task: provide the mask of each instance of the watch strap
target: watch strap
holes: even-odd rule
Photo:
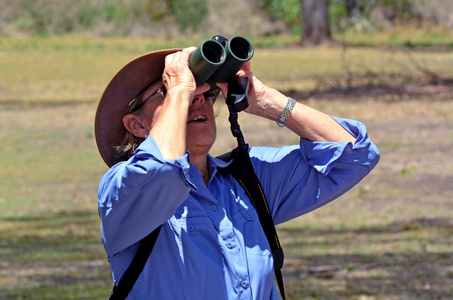
[[[289,97],[287,102],[281,114],[277,120],[276,122],[278,126],[283,127],[285,126],[294,107],[296,102],[293,98]]]

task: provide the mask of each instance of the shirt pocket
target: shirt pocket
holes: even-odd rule
[[[188,217],[185,221],[185,230],[182,231],[181,239],[183,248],[186,255],[210,266],[215,266],[221,269],[222,259],[220,254],[219,235],[211,221],[208,217]]]
[[[273,271],[273,259],[269,244],[260,222],[259,217],[254,207],[252,206],[247,208],[243,207],[234,215],[235,227],[241,225],[241,230],[245,241],[243,241],[247,257],[248,268],[254,271],[250,273],[250,281],[258,285],[268,287],[272,287],[274,278]]]
[[[246,248],[247,254],[260,255],[267,256],[271,255],[270,247],[265,234],[262,228],[257,212],[251,203],[248,208],[240,206],[238,212],[234,215],[234,219],[235,227],[241,231],[243,235],[244,239],[244,243]]]

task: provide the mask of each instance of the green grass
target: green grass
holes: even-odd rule
[[[96,203],[98,181],[107,169],[97,151],[93,134],[93,123],[96,106],[104,87],[119,68],[131,59],[144,52],[162,47],[179,47],[191,44],[186,41],[172,42],[161,40],[114,38],[101,39],[74,36],[70,37],[9,37],[0,39],[0,138],[3,142],[0,153],[0,299],[101,299],[108,296],[111,286],[110,271],[101,242]],[[453,254],[451,248],[453,241],[451,172],[452,166],[449,150],[453,141],[451,136],[453,103],[449,89],[432,94],[419,92],[416,98],[396,101],[392,95],[375,96],[367,93],[355,95],[350,99],[335,94],[317,95],[303,102],[330,114],[361,120],[368,126],[370,135],[380,148],[383,157],[378,166],[365,180],[343,197],[321,209],[278,227],[284,248],[286,260],[284,268],[285,285],[290,299],[445,299],[453,297]],[[372,80],[362,78],[367,71],[381,75],[373,80],[387,84],[405,83],[400,79],[388,81],[390,72],[413,80],[422,75],[412,67],[404,50],[375,47],[351,47],[346,50],[346,60],[342,60],[343,50],[339,47],[324,47],[309,49],[258,48],[252,62],[255,74],[265,82],[286,91],[299,91],[328,87],[327,83],[336,83],[345,88],[345,63],[350,69],[355,87]],[[240,115],[239,120],[247,141],[252,145],[279,145],[298,142],[289,131],[277,127],[273,122]],[[419,61],[425,61],[430,69],[448,78],[452,76],[449,66],[453,58],[448,51],[414,49],[412,53]],[[216,106],[219,137],[212,154],[219,154],[235,146],[226,119],[227,110],[220,103]]]

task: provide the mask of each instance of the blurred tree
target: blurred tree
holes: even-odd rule
[[[329,23],[329,9],[328,11],[329,0],[302,0],[303,19],[302,20],[303,27],[302,36],[302,45],[319,45],[319,44],[332,41],[330,28]]]

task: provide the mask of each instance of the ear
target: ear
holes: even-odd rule
[[[128,114],[123,117],[123,124],[128,131],[133,135],[140,138],[146,138],[149,134],[149,130],[145,124],[142,118],[134,114]]]

